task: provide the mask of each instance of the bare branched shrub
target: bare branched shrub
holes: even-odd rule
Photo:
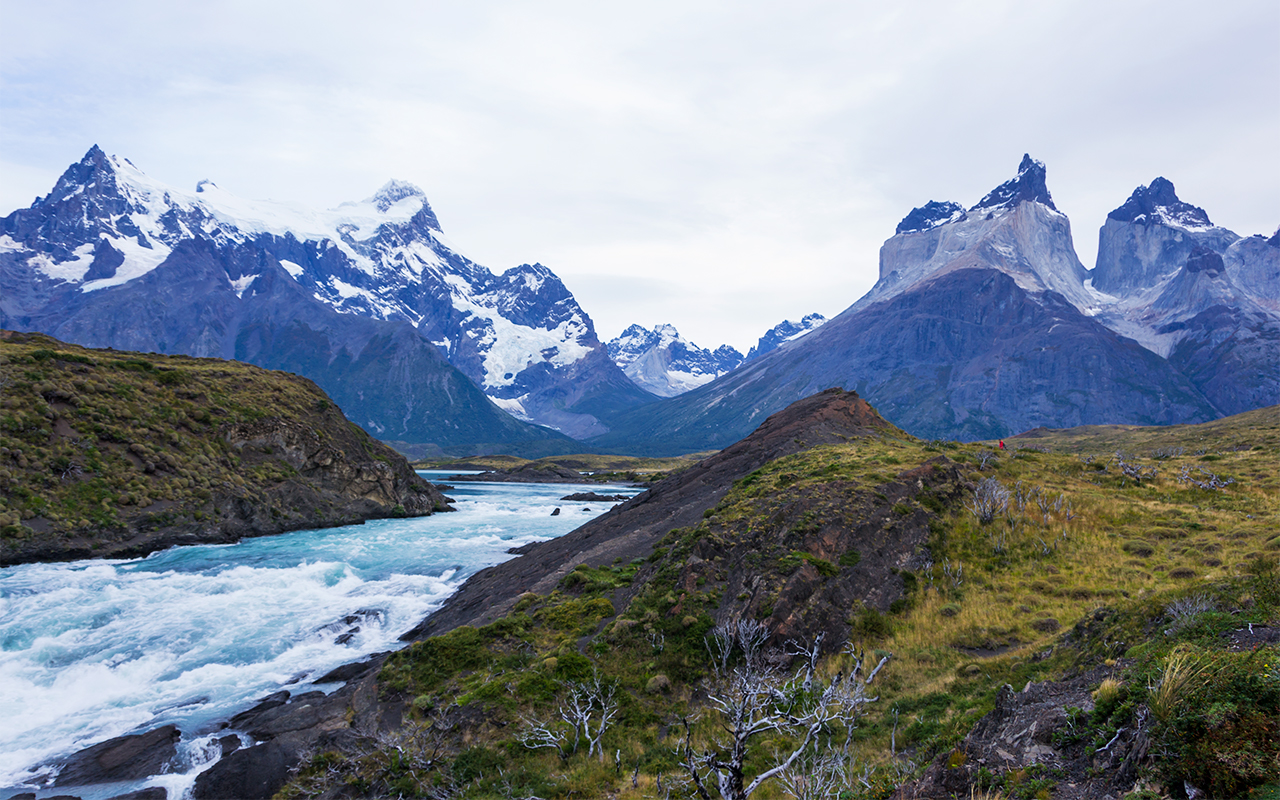
[[[1154,480],[1158,474],[1158,467],[1144,468],[1131,457],[1117,450],[1112,459],[1120,470],[1123,476],[1131,480],[1136,484],[1140,484],[1144,480],[1149,481]]]
[[[354,738],[326,754],[307,750],[300,753],[299,763],[290,772],[294,785],[308,797],[320,796],[347,786],[354,779],[365,781],[374,795],[391,794],[393,784],[408,775],[430,800],[448,800],[462,790],[445,767],[453,761],[445,742],[455,727],[455,721],[446,713],[425,721],[409,720],[396,730],[378,730],[376,724],[368,724],[354,728]]]
[[[1182,456],[1185,452],[1185,447],[1160,447],[1153,451],[1151,458],[1158,460],[1163,460]]]
[[[952,591],[958,591],[963,583],[963,567],[962,562],[957,561],[953,564],[949,559],[944,559],[943,568],[943,573],[950,583]]]
[[[616,715],[618,708],[615,685],[601,680],[598,672],[594,672],[591,681],[570,681],[566,687],[567,691],[560,703],[554,719],[548,720],[532,717],[522,717],[521,744],[530,749],[554,749],[562,760],[567,760],[585,742],[588,756],[597,754],[602,762],[605,755],[602,743],[603,736]]]
[[[1216,610],[1216,605],[1210,596],[1202,594],[1198,594],[1180,598],[1169,604],[1164,611],[1171,622],[1171,627],[1165,631],[1166,635],[1171,635],[1194,623],[1200,615]]]
[[[784,669],[785,654],[764,647],[770,635],[765,625],[750,619],[716,626],[706,640],[714,673],[708,700],[722,732],[707,748],[695,748],[690,721],[685,719],[685,738],[677,752],[694,793],[704,800],[710,800],[712,789],[728,800],[745,800],[766,782],[784,775],[809,759],[820,759],[817,742],[822,734],[845,733],[846,750],[854,727],[868,705],[877,698],[867,696],[867,687],[890,657],[886,656],[863,678],[864,660],[860,652],[853,654],[854,663],[848,675],[842,673],[826,684],[815,674],[820,640],[808,645],[792,645],[792,654],[799,657],[800,666],[793,674]],[[772,765],[749,778],[747,773],[757,739],[787,737],[799,743],[777,753]]]
[[[1199,479],[1192,476],[1191,468],[1184,465],[1177,479],[1180,482],[1189,484],[1197,488],[1213,491],[1223,491],[1229,486],[1235,483],[1235,479],[1228,477],[1224,479],[1201,467],[1196,470],[1203,477]]]
[[[998,454],[995,452],[987,450],[982,450],[977,453],[975,457],[977,459],[980,470],[986,470],[992,461],[998,459]]]
[[[1003,513],[1007,510],[1011,492],[1006,488],[996,478],[989,478],[980,482],[975,489],[973,498],[965,504],[967,509],[973,514],[980,524],[988,524],[993,521],[996,515]]]

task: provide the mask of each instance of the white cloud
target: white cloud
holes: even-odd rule
[[[234,194],[327,206],[366,196],[391,176],[423,185],[451,240],[494,270],[539,260],[564,277],[607,338],[632,322],[670,322],[705,347],[726,341],[745,349],[767,326],[817,310],[831,317],[852,302],[875,280],[878,247],[909,208],[935,198],[971,203],[1012,173],[1023,151],[1045,160],[1057,205],[1072,217],[1082,261],[1091,266],[1098,225],[1137,185],[1163,174],[1217,222],[1247,235],[1280,224],[1279,53],[1274,45],[1280,10],[1272,0],[1248,0],[1214,7],[1188,2],[828,2],[656,2],[632,6],[579,2],[390,2],[358,6],[337,2],[85,3],[0,1],[7,40],[0,61],[0,214],[29,203],[93,142],[130,159],[160,180],[188,187],[206,176]]]

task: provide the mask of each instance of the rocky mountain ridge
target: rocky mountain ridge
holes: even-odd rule
[[[684,339],[672,324],[660,324],[649,330],[633,324],[607,345],[610,355],[627,376],[639,386],[661,397],[672,397],[694,389],[787,342],[792,341],[822,325],[827,320],[820,314],[808,314],[799,322],[785,320],[764,333],[745,356],[729,345],[722,345],[714,350],[703,349]]]
[[[580,436],[607,431],[602,416],[653,398],[624,379],[595,335],[592,322],[560,280],[542,265],[519,265],[498,276],[464,257],[444,241],[438,220],[420,188],[394,180],[363,201],[320,212],[279,203],[245,201],[204,180],[192,194],[151,179],[126,160],[107,155],[95,146],[63,175],[49,194],[0,222],[0,326],[46,332],[81,344],[251,360],[278,359],[281,368],[307,358],[303,352],[279,355],[300,339],[317,352],[296,371],[314,375],[364,427],[382,438],[423,443],[422,411],[442,412],[474,430],[471,443],[556,439],[556,435],[502,421],[488,402],[470,398],[446,364],[459,371],[511,415]],[[363,361],[370,338],[391,347],[367,391],[384,399],[384,409],[338,397],[341,383],[358,383],[345,364]],[[149,309],[140,319],[113,313],[120,304]],[[435,387],[393,385],[411,379],[409,372],[423,377]]]
[[[649,330],[634,323],[606,345],[612,359],[634,383],[660,397],[671,397],[702,385],[737,367],[743,360],[742,354],[728,345],[722,345],[713,351],[701,348],[682,337],[672,324],[660,324]]]

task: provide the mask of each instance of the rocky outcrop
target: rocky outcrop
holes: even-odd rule
[[[475,474],[459,474],[449,476],[448,480],[460,482],[503,482],[526,483],[581,483],[590,482],[591,478],[577,471],[558,464],[546,462],[532,462],[503,470],[491,470]]]
[[[179,544],[218,543],[300,529],[355,524],[373,518],[424,515],[449,509],[447,497],[411,469],[403,457],[350,423],[317,387],[306,379],[236,363],[79,348],[40,335],[3,332],[0,379],[8,382],[5,408],[27,407],[37,412],[21,431],[0,430],[0,485],[11,498],[0,509],[0,564],[96,557],[132,557]],[[85,507],[86,489],[95,493],[95,507]],[[59,480],[48,481],[49,470],[58,470]]]
[[[175,725],[168,725],[145,733],[114,738],[77,752],[61,765],[53,785],[61,788],[119,781],[137,780],[163,772],[176,756],[176,745],[182,736]]]
[[[1026,684],[1020,691],[1006,684],[997,695],[994,709],[979,721],[956,749],[938,756],[918,780],[902,785],[894,795],[895,800],[965,797],[983,789],[982,778],[1016,773],[1051,776],[1055,786],[1052,797],[1062,800],[1101,800],[1119,797],[1133,789],[1141,769],[1150,765],[1150,741],[1142,723],[1121,728],[1110,741],[1095,751],[1070,733],[1076,715],[1093,710],[1094,703],[1090,690],[1097,686],[1108,670],[1100,669],[1064,681]]]
[[[629,499],[627,495],[602,495],[595,492],[578,492],[559,498],[563,501],[592,502],[620,502]]]

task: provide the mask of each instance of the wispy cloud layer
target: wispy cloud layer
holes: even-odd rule
[[[630,323],[672,322],[701,345],[748,345],[766,326],[816,310],[830,316],[857,299],[876,278],[878,247],[909,208],[935,198],[971,203],[1011,174],[1024,151],[1046,161],[1056,204],[1071,216],[1082,260],[1091,267],[1097,227],[1135,186],[1163,174],[1216,221],[1243,234],[1272,231],[1280,221],[1280,51],[1280,6],[1268,0],[1211,6],[1179,1],[817,3],[657,2],[628,6],[582,2],[392,2],[30,3],[4,0],[5,44],[0,57],[0,214],[28,204],[95,141],[164,181],[188,187],[205,176],[241,196],[298,201],[323,207],[366,196],[393,175],[423,185],[451,239],[469,256],[495,269],[540,260],[564,277],[608,338]]]

